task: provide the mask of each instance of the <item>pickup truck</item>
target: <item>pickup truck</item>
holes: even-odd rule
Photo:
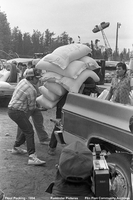
[[[133,185],[132,172],[133,140],[133,134],[129,128],[129,121],[133,114],[133,107],[131,106],[115,103],[81,94],[69,93],[67,97],[66,102],[63,108],[62,115],[61,123],[63,127],[63,138],[65,143],[69,144],[77,140],[84,142],[91,150],[92,143],[93,145],[99,144],[105,156],[107,163],[111,163],[114,167],[115,165],[116,176],[110,179],[110,187],[113,192],[114,196],[120,199],[133,199],[132,193]]]

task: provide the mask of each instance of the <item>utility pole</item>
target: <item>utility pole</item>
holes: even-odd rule
[[[118,52],[118,29],[120,28],[121,24],[117,22],[116,35],[116,44],[115,51],[117,55]]]

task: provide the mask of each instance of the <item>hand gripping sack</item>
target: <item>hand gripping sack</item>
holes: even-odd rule
[[[71,182],[79,180],[80,181],[85,179],[90,176],[92,172],[93,162],[93,158],[92,153],[87,147],[85,144],[79,141],[75,141],[77,142],[72,143],[64,148],[62,151],[59,161],[59,171],[62,177],[66,180],[73,181]]]

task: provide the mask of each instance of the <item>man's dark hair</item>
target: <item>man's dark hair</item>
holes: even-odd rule
[[[120,62],[115,66],[118,67],[122,67],[123,71],[124,69],[126,74],[127,68],[127,67],[125,63]]]
[[[32,61],[30,61],[29,60],[28,65],[32,65]]]

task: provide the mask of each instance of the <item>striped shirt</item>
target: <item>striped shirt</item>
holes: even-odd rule
[[[9,103],[8,108],[13,108],[17,110],[20,110],[26,112],[29,110],[32,110],[36,108],[36,102],[37,92],[35,88],[28,80],[24,79],[22,79],[18,84],[16,87],[12,97]]]

